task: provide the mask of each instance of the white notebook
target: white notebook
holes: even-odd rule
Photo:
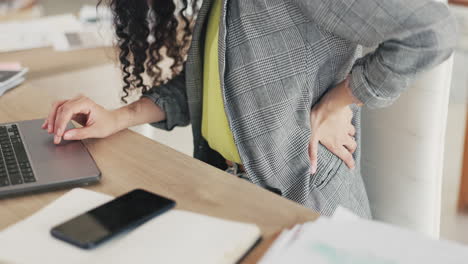
[[[22,83],[25,79],[24,77],[28,70],[27,68],[21,68],[23,69],[15,70],[1,70],[0,68],[0,96],[4,94],[6,91],[15,87]]]
[[[260,237],[261,233],[256,225],[225,220],[175,209],[153,219],[130,232],[112,239],[92,250],[83,250],[56,239],[50,235],[50,229],[54,226],[82,213],[111,200],[114,197],[79,188],[70,191],[63,196],[28,218],[15,224],[0,232],[0,263],[68,263],[140,263],[195,263],[212,264],[235,263],[244,256]]]

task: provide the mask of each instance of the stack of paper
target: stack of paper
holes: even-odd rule
[[[22,83],[25,79],[25,74],[27,73],[28,69],[26,68],[22,68],[20,64],[18,63],[0,63],[0,96],[3,95],[6,91],[15,87]]]
[[[457,264],[468,263],[468,247],[451,242],[434,240],[414,232],[382,223],[361,219],[341,207],[331,219],[323,217],[314,222],[297,225],[290,230],[283,231],[269,250],[261,260],[260,264],[294,263],[299,264],[305,263],[324,264],[339,264],[343,263],[350,264],[412,264],[416,263],[435,264],[446,263]]]
[[[50,236],[50,230],[54,226],[111,200],[114,197],[78,188],[71,191],[30,217],[0,232],[0,263],[44,263],[51,264],[58,263],[62,264],[85,263],[136,263],[140,264],[149,263],[189,263],[212,264],[235,263],[253,246],[260,236],[260,230],[256,225],[225,220],[180,210],[172,210],[151,220],[131,231],[108,241],[92,250],[83,250]]]

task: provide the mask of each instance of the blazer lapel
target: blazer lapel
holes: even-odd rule
[[[202,106],[203,84],[203,55],[204,39],[206,28],[206,23],[211,5],[213,0],[204,0],[197,15],[192,37],[191,45],[188,54],[185,69],[186,76],[187,96],[190,112],[192,125],[194,133],[194,137],[196,138],[201,136],[199,132],[195,133],[197,131],[201,131]]]

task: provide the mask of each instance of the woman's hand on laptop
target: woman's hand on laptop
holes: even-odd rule
[[[165,112],[151,100],[144,97],[130,104],[114,110],[107,110],[90,99],[84,96],[79,96],[69,100],[58,101],[53,104],[50,113],[41,128],[48,130],[49,134],[55,134],[54,143],[59,144],[62,139],[69,140],[79,140],[89,138],[104,138],[131,126],[148,123],[159,122],[166,119]],[[80,128],[76,128],[65,131],[67,123],[73,120],[84,126]]]
[[[64,100],[53,103],[52,108],[47,118],[42,126],[42,128],[47,130],[50,134],[55,134],[53,143],[58,144],[61,142],[62,138],[66,140],[79,140],[89,138],[103,138],[115,133],[124,128],[125,127],[119,128],[119,115],[115,111],[107,110],[90,99],[83,96],[79,96],[69,100]],[[84,127],[65,130],[67,125],[72,119]]]

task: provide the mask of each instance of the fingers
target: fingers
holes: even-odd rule
[[[346,113],[346,118],[351,121],[353,118],[353,112],[349,106],[348,105],[345,109]]]
[[[41,126],[42,129],[46,129],[48,124],[48,120],[46,118],[44,122]]]
[[[335,148],[332,150],[331,150],[334,154],[340,158],[350,169],[354,169],[355,165],[355,162],[353,157],[349,150],[343,146]]]
[[[313,137],[310,141],[309,149],[309,153],[311,164],[310,174],[315,174],[317,170],[317,166],[318,160],[317,155],[318,157],[318,140],[317,140],[314,138]]]
[[[58,107],[56,113],[56,117],[54,125],[54,130],[55,135],[54,139],[54,143],[59,144],[67,125],[72,119],[75,114],[89,114],[90,110],[88,107],[87,101],[82,99],[76,99],[67,102]]]
[[[339,145],[333,145],[332,143],[328,142],[322,142],[322,143],[328,150],[334,154],[344,162],[350,169],[354,169],[355,165],[354,157],[348,148],[342,145],[338,146]],[[356,143],[353,139],[350,139],[348,145],[350,145],[350,148],[354,148],[354,152],[358,144],[354,145]],[[353,143],[350,142],[355,142]]]
[[[347,142],[344,145],[347,150],[351,153],[354,153],[356,151],[357,147],[357,143],[354,138],[350,137],[349,137]]]
[[[348,129],[348,135],[349,135],[354,137],[356,133],[356,130],[354,126],[352,125],[350,125]]]
[[[47,128],[48,133],[50,134],[54,132],[54,126],[56,117],[57,109],[63,104],[69,100],[60,100],[62,101],[57,101],[52,104],[51,110],[43,126],[43,130]]]
[[[71,129],[67,131],[63,134],[63,139],[68,140],[80,140],[90,138],[92,134],[93,127],[83,127],[81,128],[77,128]]]

